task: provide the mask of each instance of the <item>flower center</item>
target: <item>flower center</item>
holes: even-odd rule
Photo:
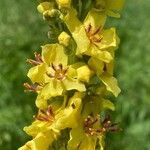
[[[86,134],[91,135],[92,135],[92,136],[96,134],[97,130],[93,127],[95,124],[95,122],[96,124],[99,119],[99,118],[98,114],[95,118],[89,115],[84,121],[84,129]]]
[[[101,32],[101,27],[100,27],[95,30],[93,30],[91,25],[90,23],[86,29],[85,29],[87,36],[92,44],[97,45],[95,44],[100,43],[103,38],[103,37],[98,34]]]
[[[54,120],[54,118],[55,116],[51,106],[47,106],[49,107],[45,110],[39,110],[38,115],[36,117],[37,120],[47,122],[53,122]]]
[[[52,70],[51,70],[49,74],[47,71],[47,75],[52,78],[54,78],[58,80],[64,80],[66,77],[68,68],[63,68],[62,64],[56,65],[52,64],[51,67]]]
[[[110,121],[110,117],[109,116],[105,118],[103,122],[101,123],[101,127],[99,128],[94,128],[94,126],[100,119],[98,118],[100,118],[98,114],[95,118],[89,115],[84,121],[84,127],[85,133],[92,136],[105,133],[108,132],[112,132],[121,131],[122,129],[118,127],[118,123],[113,123]]]

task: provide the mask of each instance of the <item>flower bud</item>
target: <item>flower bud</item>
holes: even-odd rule
[[[40,13],[44,13],[44,12],[53,8],[53,3],[47,2],[42,2],[44,3],[40,3],[37,8],[37,9]]]
[[[60,15],[59,10],[55,9],[50,9],[52,10],[48,10],[43,13],[43,18],[46,20],[50,19],[48,18],[58,17]]]
[[[92,74],[92,72],[89,68],[88,66],[84,65],[85,66],[81,66],[81,67],[77,69],[77,75],[79,80],[85,82],[89,82],[89,80]]]
[[[57,0],[57,2],[60,8],[66,7],[69,8],[71,3],[71,0]]]
[[[71,38],[66,32],[63,32],[59,35],[58,39],[59,43],[67,47],[69,45],[70,39]]]

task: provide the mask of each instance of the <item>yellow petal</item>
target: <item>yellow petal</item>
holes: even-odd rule
[[[78,79],[74,79],[66,78],[66,79],[62,81],[64,86],[66,90],[76,90],[82,92],[86,91],[85,85],[77,80]]]
[[[45,76],[47,65],[43,63],[44,64],[41,64],[31,68],[28,72],[27,76],[30,78],[33,83],[44,83],[45,79]]]
[[[58,44],[46,44],[48,45],[42,46],[42,57],[45,62],[49,65],[52,63],[57,64],[55,65],[61,64],[65,66],[67,65],[68,59],[68,58],[64,51],[64,47],[62,45]]]
[[[119,87],[118,88],[118,84],[116,78],[115,78],[111,75],[107,73],[103,73],[103,74],[99,76],[102,81],[105,85],[107,90],[113,93],[116,98],[121,91]]]
[[[84,129],[83,131],[83,127],[82,125],[78,127],[71,130],[70,135],[70,139],[68,143],[68,150],[78,150],[76,149],[81,150],[95,150],[96,144],[96,140],[97,138],[93,136],[86,135]]]
[[[45,133],[40,133],[32,140],[28,142],[22,147],[17,150],[47,150],[49,146],[50,145],[51,145],[54,140],[54,136],[50,133],[49,132]]]
[[[69,66],[68,70],[67,71],[67,76],[70,78],[75,78],[73,79],[77,78],[77,72],[75,68],[73,67],[75,66]]]
[[[117,48],[119,43],[119,40],[117,35],[116,32],[115,28],[109,28],[111,29],[104,30],[100,33],[100,37],[101,35],[103,37],[101,41],[102,42],[97,43],[97,45],[99,48],[100,49],[107,49],[112,47]]]
[[[89,50],[84,53],[87,55],[92,56],[100,60],[101,61],[108,63],[110,63],[110,60],[111,62],[113,58],[112,57],[110,52],[103,50],[101,50],[94,46],[95,47],[91,47],[88,49]]]
[[[88,12],[86,19],[85,17],[84,23],[85,27],[89,27],[87,26],[91,25],[93,30],[95,30],[100,27],[102,28],[104,25],[106,21],[106,15],[105,15],[102,13],[100,13],[98,12],[93,9],[94,10],[89,11],[89,14]]]
[[[76,54],[78,54],[76,55],[81,54],[87,50],[89,46],[90,42],[87,36],[85,31],[85,27],[83,25],[79,20],[77,17],[77,13],[75,9],[72,8],[68,13],[63,19],[71,33],[72,33],[72,35],[77,45]]]
[[[44,126],[44,124],[40,125],[42,124],[38,121],[34,121],[30,126],[27,126],[22,129],[29,135],[33,137],[35,137],[40,131],[40,127],[43,126]]]
[[[51,79],[49,83],[46,85],[44,87],[39,94],[36,100],[36,106],[39,108],[45,108],[47,105],[47,100],[51,98],[52,97],[54,97],[62,95],[63,89],[61,81],[53,79]]]
[[[89,67],[98,75],[101,75],[103,71],[104,65],[104,63],[100,60],[96,58],[92,57],[91,57],[88,62]]]
[[[78,125],[78,121],[80,117],[81,107],[82,109],[81,101],[82,103],[81,95],[79,93],[75,93],[75,95],[71,98],[69,100],[68,105],[64,108],[60,110],[56,116],[56,120],[55,125],[54,125],[56,129],[61,130],[67,128],[73,128],[77,126]]]

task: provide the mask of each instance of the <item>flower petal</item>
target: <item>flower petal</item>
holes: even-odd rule
[[[109,109],[113,111],[115,110],[115,106],[114,105],[111,101],[106,99],[102,99],[101,102],[102,100],[102,108],[105,109]]]
[[[89,47],[88,52],[87,50],[85,54],[91,56],[92,56],[104,62],[109,63],[111,61],[112,61],[113,58],[112,57],[110,52],[104,50],[102,51],[96,47],[95,46],[90,48]]]
[[[76,90],[82,92],[86,91],[85,85],[77,80],[78,79],[74,79],[66,78],[66,79],[62,81],[64,86],[66,90]]]
[[[95,30],[100,27],[103,28],[104,25],[106,21],[106,15],[105,15],[102,13],[100,13],[96,11],[94,9],[90,11],[87,15],[87,16],[84,21],[84,25],[87,27],[89,25],[90,25],[93,27],[91,28]]]
[[[78,126],[80,127],[74,128],[72,129],[70,133],[70,139],[68,143],[68,150],[78,150],[76,149],[81,150],[95,150],[96,144],[96,140],[97,138],[93,136],[86,135],[84,131],[82,126]]]
[[[89,67],[98,75],[101,75],[103,71],[104,65],[104,63],[100,60],[96,58],[92,57],[91,57],[88,62]]]
[[[47,100],[51,98],[52,97],[58,96],[62,95],[63,89],[61,81],[53,79],[51,79],[48,84],[44,86],[44,87],[39,94],[36,100],[36,104],[38,108],[45,108],[47,105]]]
[[[48,132],[46,133],[40,133],[32,140],[28,142],[22,147],[17,150],[47,150],[49,146],[50,145],[51,145],[55,138],[54,139],[54,135]]]
[[[81,95],[79,93],[75,93],[75,94],[71,99],[70,97],[69,102],[67,106],[67,107],[64,108],[60,110],[56,116],[56,120],[55,125],[54,125],[56,129],[61,130],[67,128],[73,128],[77,126],[78,125],[78,121],[80,117],[81,107],[82,109],[81,101],[82,103]]]
[[[77,45],[76,54],[78,54],[76,55],[81,54],[87,50],[89,46],[90,42],[87,36],[85,31],[85,27],[83,25],[79,20],[77,17],[77,13],[75,9],[72,8],[68,13],[63,19],[71,33],[72,33],[72,35]]]
[[[115,97],[119,96],[118,95],[121,91],[119,87],[118,88],[118,84],[116,78],[115,78],[111,75],[105,72],[103,74],[99,76],[99,77],[106,86],[106,89],[114,94]]]
[[[101,41],[102,42],[97,43],[97,45],[99,48],[100,49],[107,49],[112,47],[117,48],[119,43],[119,39],[116,33],[116,32],[115,28],[109,28],[111,29],[104,30],[100,33],[100,37],[101,35],[103,37]]]
[[[46,67],[48,66],[44,63],[41,64],[31,68],[28,72],[27,76],[30,78],[33,83],[43,83],[45,79]]]
[[[68,61],[68,58],[64,51],[64,47],[62,45],[58,44],[48,44],[44,46],[42,46],[42,57],[45,62],[49,65],[52,63],[56,64],[59,65],[57,64],[61,64],[65,66],[66,66]]]

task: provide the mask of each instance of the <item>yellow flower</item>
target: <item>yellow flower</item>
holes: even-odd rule
[[[63,95],[63,92],[67,90],[76,90],[82,92],[83,92],[86,90],[84,84],[80,82],[78,78],[77,77],[76,69],[72,68],[72,67],[67,65],[68,58],[66,54],[64,52],[64,47],[58,44],[49,44],[42,47],[42,62],[38,65],[30,69],[28,73],[28,77],[30,78],[33,83],[37,83],[38,84],[42,87],[38,95],[36,102],[37,107],[41,108],[45,108],[47,106],[46,101],[47,100],[52,97]]]
[[[82,106],[82,99],[81,101],[82,95],[79,93],[75,93],[73,97],[72,97],[68,100],[65,98],[63,103],[61,104],[57,99],[50,104],[47,109],[40,109],[37,116],[35,118],[37,119],[29,126],[24,128],[24,131],[29,135],[33,137],[33,140],[32,140],[28,142],[22,147],[18,150],[47,150],[54,140],[56,140],[60,132],[60,130],[67,128],[73,128],[77,126],[78,126],[78,120],[80,117],[81,110]],[[67,102],[67,107],[66,105]]]
[[[105,109],[109,109],[114,110],[114,106],[113,103],[108,100],[103,99],[99,99],[99,97],[90,97],[86,99],[87,102],[83,108],[82,112],[81,117],[78,121],[78,125],[77,127],[72,129],[70,133],[70,139],[68,143],[68,150],[74,150],[78,149],[83,150],[95,150],[96,144],[97,139],[100,139],[99,142],[102,150],[103,142],[102,137],[104,134],[104,129],[100,123],[100,118],[98,114]]]
[[[36,120],[29,126],[24,128],[24,131],[29,135],[33,137],[33,139],[25,144],[23,147],[19,148],[19,150],[47,150],[48,148],[57,137],[59,135],[59,131],[55,129],[54,130],[51,126],[55,120],[55,113],[50,105],[46,110],[39,110],[37,117],[36,115]]]
[[[82,92],[86,91],[85,85],[78,80],[76,76],[74,76],[73,72],[72,74],[72,70],[74,72],[76,71],[74,69],[70,67],[66,69],[67,68],[62,68],[62,66],[60,65],[56,66],[51,67],[54,69],[50,72],[47,72],[47,74],[49,78],[47,79],[47,83],[39,93],[37,98],[36,103],[37,107],[41,108],[46,106],[46,100],[50,99],[51,97],[60,96],[66,91],[75,90]],[[55,72],[52,72],[53,71]]]
[[[82,54],[83,55],[88,55],[99,59],[107,63],[109,63],[113,58],[108,50],[108,49],[113,48],[117,48],[119,41],[118,37],[114,28],[103,30],[103,25],[105,21],[106,17],[102,15],[100,15],[96,12],[92,10],[92,11],[89,12],[83,23],[83,24],[78,20],[76,12],[74,9],[71,9],[68,13],[64,18],[65,23],[66,23],[68,28],[72,34],[73,37],[77,45],[76,54],[78,55]],[[100,19],[97,18],[100,17]]]

